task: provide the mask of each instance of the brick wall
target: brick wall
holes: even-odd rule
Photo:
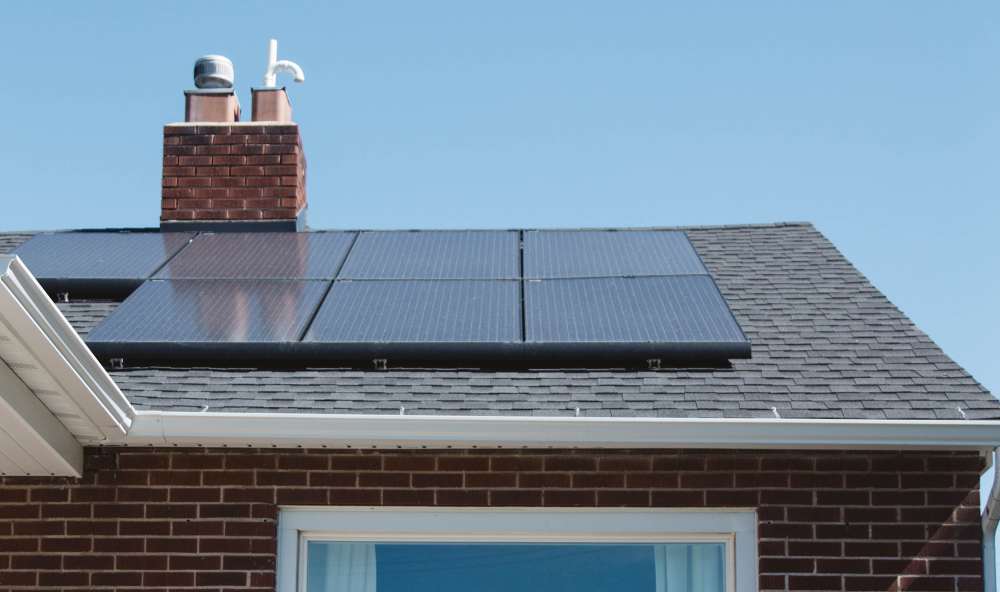
[[[164,127],[164,146],[161,212],[161,221],[220,220],[273,220],[294,219],[306,203],[306,162],[297,124],[201,124],[197,125],[169,125]]]
[[[895,453],[748,453],[717,451],[426,451],[216,450],[174,449],[88,449],[83,479],[6,477],[0,481],[0,588],[36,587],[274,589],[277,504],[670,507],[738,506],[758,508],[760,590],[926,590],[969,591],[982,590],[978,484],[980,460],[977,454]]]

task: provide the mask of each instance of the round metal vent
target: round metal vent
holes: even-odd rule
[[[234,79],[234,70],[232,62],[223,56],[213,55],[208,55],[197,59],[194,68],[194,78],[195,86],[201,89],[224,88],[232,88]]]

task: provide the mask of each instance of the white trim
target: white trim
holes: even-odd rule
[[[144,445],[335,448],[564,448],[682,448],[916,450],[989,450],[1000,444],[1000,421],[975,421],[917,420],[908,421],[779,419],[626,418],[528,417],[512,416],[420,416],[251,413],[215,413],[138,411],[127,435],[111,443],[123,445]]]
[[[55,474],[81,476],[83,461],[83,447],[75,438],[52,414],[2,360],[0,360],[0,475],[50,476]]]
[[[82,444],[93,444],[123,436],[129,428],[134,411],[125,397],[17,256],[0,255],[0,358],[16,377],[3,376],[4,383],[11,394],[19,389],[12,381],[19,381],[36,396],[38,401]],[[77,476],[82,468],[82,460],[72,460],[73,453],[63,458],[72,468],[57,463],[47,467],[51,474]],[[39,433],[52,449],[68,450],[58,430],[48,429],[47,434]],[[22,425],[41,426],[52,422],[39,419],[38,405],[31,405],[31,418],[23,417]],[[0,451],[5,457],[16,453],[10,446],[2,445]],[[21,401],[19,409],[27,411],[30,404]],[[24,471],[14,471],[16,475],[28,474]]]
[[[448,542],[609,543],[726,542],[727,592],[755,592],[758,588],[756,514],[753,509],[678,509],[500,508],[330,507],[287,507],[279,507],[277,557],[277,592],[302,592],[307,558],[306,545],[311,540],[406,542]]]

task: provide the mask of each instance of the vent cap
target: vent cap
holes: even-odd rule
[[[234,70],[232,62],[228,58],[218,55],[206,55],[196,60],[194,68],[194,78],[195,86],[200,89],[212,89],[217,88],[221,89],[232,88],[234,79]]]

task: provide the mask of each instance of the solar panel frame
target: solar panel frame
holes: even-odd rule
[[[155,279],[274,279],[331,280],[336,277],[357,236],[357,232],[318,232],[282,233],[223,233],[201,234],[181,253],[168,262],[156,275]]]
[[[516,344],[522,342],[520,288],[518,280],[468,280],[446,281],[416,280],[372,280],[368,281],[338,281],[334,283],[303,340],[308,343],[327,344],[344,344],[341,349],[357,348],[361,344],[407,344],[410,350],[426,345],[441,347],[448,344]]]
[[[368,280],[447,280],[520,279],[520,231],[485,230],[481,231],[371,231],[361,232],[337,279]]]
[[[685,232],[676,230],[538,230],[524,232],[524,279],[540,279],[693,275],[707,275],[708,272]]]
[[[174,358],[233,353],[255,357],[254,352],[278,352],[272,347],[298,342],[320,305],[331,282],[320,280],[150,280],[140,287],[86,337],[85,341],[95,354],[102,357]]]
[[[669,277],[597,278],[530,280],[525,282],[524,302],[526,355],[626,355],[646,355],[657,358],[698,357],[750,357],[750,342],[710,276],[673,276]]]
[[[38,281],[49,293],[66,292],[77,295],[116,297],[126,295],[137,288],[167,262],[187,246],[196,233],[118,232],[57,232],[37,234],[10,253],[19,256]]]

